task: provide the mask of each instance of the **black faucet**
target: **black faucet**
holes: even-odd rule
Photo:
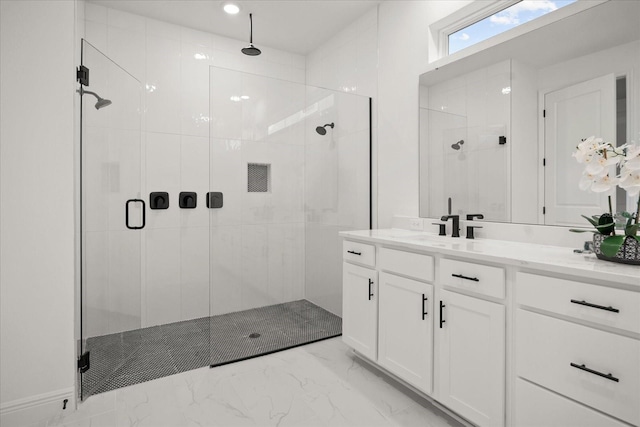
[[[479,219],[484,219],[484,218],[483,214],[467,214],[466,217],[467,220],[473,220],[474,218]]]
[[[452,237],[460,237],[459,232],[459,215],[446,215],[441,217],[441,221],[445,221],[445,222],[451,219],[453,220],[452,229]]]

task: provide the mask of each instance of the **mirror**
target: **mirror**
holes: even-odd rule
[[[586,225],[580,215],[599,214],[609,210],[607,196],[611,195],[614,211],[636,211],[637,201],[618,188],[607,193],[582,192],[578,186],[584,168],[571,156],[581,139],[596,135],[619,146],[627,142],[640,143],[640,8],[640,2],[612,0],[590,8],[471,55],[452,61],[447,58],[433,64],[431,70],[420,76],[420,216],[434,218],[447,214],[450,206],[453,214],[483,214],[487,221],[555,225]]]

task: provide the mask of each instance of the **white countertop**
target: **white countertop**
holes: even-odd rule
[[[405,248],[439,253],[444,255],[463,256],[467,259],[511,265],[556,273],[581,276],[600,281],[604,284],[611,283],[631,285],[640,289],[640,266],[616,263],[597,259],[594,254],[579,254],[568,248],[499,240],[455,238],[422,232],[399,229],[380,229],[376,230],[345,231],[339,233],[341,237],[363,241],[392,245]]]

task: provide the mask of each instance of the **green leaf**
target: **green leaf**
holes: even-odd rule
[[[589,232],[592,233],[598,233],[598,231],[594,230],[576,229],[569,229],[570,232],[581,233]]]
[[[634,225],[629,224],[628,223],[625,229],[625,235],[628,236],[636,236],[637,233],[640,228],[640,224],[632,224]]]
[[[624,211],[626,212],[621,212],[620,215],[626,218],[632,218],[632,215],[628,212]]]
[[[605,256],[611,257],[615,257],[618,251],[622,246],[627,236],[609,236],[602,241],[600,248],[602,252]]]
[[[593,226],[597,228],[598,226],[598,221],[588,217],[584,215],[581,215],[581,216],[589,221]]]

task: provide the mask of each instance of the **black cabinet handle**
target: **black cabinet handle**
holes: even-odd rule
[[[447,322],[443,319],[443,308],[447,306],[446,305],[445,306],[441,300],[440,302],[440,326],[438,327],[443,328],[443,323]]]
[[[608,374],[604,374],[586,367],[584,364],[580,365],[579,365],[572,362],[571,361],[570,366],[590,373],[607,379],[615,382],[619,382],[619,379],[615,377],[610,373]]]
[[[428,299],[425,295],[426,294],[422,294],[422,320],[426,320],[425,319],[428,314],[428,313],[426,310],[425,304]]]
[[[348,253],[360,256],[361,254],[361,252],[357,252],[349,250],[348,252],[347,250]]]
[[[371,279],[369,279],[369,300],[371,300],[374,295],[372,291],[373,280]]]
[[[459,274],[452,274],[453,277],[460,278],[477,282],[479,282],[479,279],[474,277],[469,277]]]
[[[595,308],[612,312],[619,313],[619,309],[616,309],[610,306],[608,307],[603,306],[595,304],[589,303],[583,300],[581,301],[570,299],[571,303],[590,307]]]
[[[144,200],[138,199],[130,199],[126,201],[125,208],[125,224],[128,229],[136,230],[145,228],[146,223],[146,205]],[[129,207],[130,203],[134,203],[138,202],[142,204],[142,225],[138,227],[129,225]]]

